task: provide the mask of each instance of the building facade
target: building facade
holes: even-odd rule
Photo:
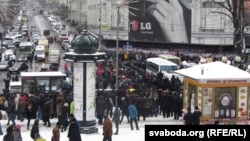
[[[121,3],[119,9],[120,18],[119,23],[119,27],[117,27],[117,1],[111,0],[69,0],[69,6],[71,10],[71,17],[79,21],[83,21],[87,20],[90,31],[101,35],[102,39],[107,40],[117,40],[117,28],[119,28],[119,39],[131,42],[170,43],[184,44],[229,46],[233,45],[234,30],[232,22],[230,18],[226,14],[230,15],[229,11],[219,5],[212,2],[212,0],[182,0],[169,2],[165,1],[157,1],[153,4],[145,0],[141,0],[138,2],[134,2],[130,0],[119,0]],[[225,5],[227,4],[227,0],[215,0],[219,3]],[[247,4],[247,0],[245,0]],[[248,43],[247,39],[246,43]]]

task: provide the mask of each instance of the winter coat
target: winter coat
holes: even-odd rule
[[[32,127],[30,135],[32,139],[35,139],[35,137],[39,132],[39,127],[38,123],[35,122]]]
[[[68,123],[68,118],[69,112],[68,114],[69,109],[68,106],[62,106],[61,112],[60,121],[62,125],[67,125]]]
[[[130,104],[128,108],[129,114],[130,119],[131,118],[134,118],[138,115],[137,110],[134,104]]]
[[[43,115],[42,113],[43,118],[42,116],[43,120],[44,121],[48,121],[50,117],[50,101],[46,101],[43,106],[42,109],[42,111]]]
[[[5,99],[6,98],[2,95],[0,95],[0,105],[4,105]]]
[[[113,120],[115,123],[120,122],[120,117],[121,113],[119,108],[116,108],[114,112],[113,119]]]
[[[54,114],[54,101],[52,97],[51,97],[49,101],[50,107],[50,114]]]
[[[107,137],[111,137],[113,133],[112,126],[112,122],[109,118],[105,118],[104,120],[103,127],[103,136]]]
[[[14,141],[22,141],[21,131],[19,129],[15,129],[17,130],[13,131],[14,139]]]
[[[36,117],[36,111],[32,104],[28,104],[26,107],[26,118],[29,119],[35,119]]]
[[[52,141],[60,141],[60,130],[57,126],[53,128],[52,133]]]
[[[24,113],[25,111],[25,105],[23,103],[22,98],[19,98],[18,106],[16,107],[18,107],[17,111],[21,113]]]
[[[97,115],[104,115],[105,111],[107,108],[105,101],[103,98],[99,98],[99,100],[98,100],[96,105]]]
[[[149,109],[151,108],[152,104],[151,96],[150,98],[149,96],[145,98],[145,101],[144,108]]]
[[[4,135],[3,140],[4,141],[14,141],[13,127],[12,125],[10,126],[8,126],[6,130],[7,134]]]
[[[68,135],[69,141],[81,141],[81,135],[80,137],[79,127],[77,123],[77,122],[72,123],[71,121],[69,128],[68,133]]]
[[[123,99],[125,100],[122,100],[122,103],[121,108],[122,112],[126,115],[128,114],[128,104],[127,100]]]
[[[74,114],[74,102],[73,100],[70,104],[70,114]]]

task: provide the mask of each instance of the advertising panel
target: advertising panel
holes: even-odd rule
[[[87,70],[86,74],[87,78],[86,95],[86,120],[88,121],[95,120],[95,92],[96,86],[95,88],[96,78],[95,80],[96,76],[96,64],[94,63],[87,63]]]
[[[130,23],[129,40],[136,41],[134,40],[144,41],[151,42],[149,41],[158,42],[184,43],[190,43],[191,37],[191,0],[141,0],[138,2],[131,2],[129,6],[131,7],[130,10],[131,13],[129,17]]]
[[[83,75],[83,63],[74,63],[74,88],[73,86],[74,95],[73,100],[74,98],[74,114],[76,118],[80,121],[84,120],[83,119],[83,78],[84,80]]]

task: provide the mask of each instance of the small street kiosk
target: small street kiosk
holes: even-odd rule
[[[233,66],[226,64],[222,62],[212,62],[208,63],[199,65],[189,68],[175,71],[177,74],[184,76],[183,83],[183,108],[190,107],[193,113],[195,106],[199,107],[202,113],[201,124],[205,124],[214,123],[215,120],[219,120],[220,124],[250,124],[250,119],[249,121],[250,113],[250,74]]]

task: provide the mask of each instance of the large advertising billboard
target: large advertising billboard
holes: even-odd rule
[[[232,21],[229,17],[232,13],[226,8],[220,5],[224,4],[227,8],[229,1],[231,6],[238,3],[232,3],[232,1],[222,0],[215,1],[187,0],[141,0],[138,2],[131,2],[129,6],[130,6],[130,13],[129,18],[130,22],[129,39],[131,41],[160,42],[167,43],[187,43],[196,44],[219,45],[233,45],[234,41],[234,35],[235,29]],[[244,24],[250,24],[250,0],[244,0]],[[250,45],[250,26],[248,26],[244,29],[245,41],[246,45]]]
[[[138,2],[131,2],[129,6],[130,6],[130,11],[131,13],[129,17],[130,23],[129,40],[134,41],[138,41],[136,40],[150,42],[152,41],[155,42],[188,43],[191,43],[191,8],[192,0],[141,0]]]
[[[250,0],[244,0],[244,24],[246,25],[248,24],[249,26],[246,26],[244,33],[246,34],[244,34],[245,36],[245,41],[246,45],[250,45],[250,4]]]

